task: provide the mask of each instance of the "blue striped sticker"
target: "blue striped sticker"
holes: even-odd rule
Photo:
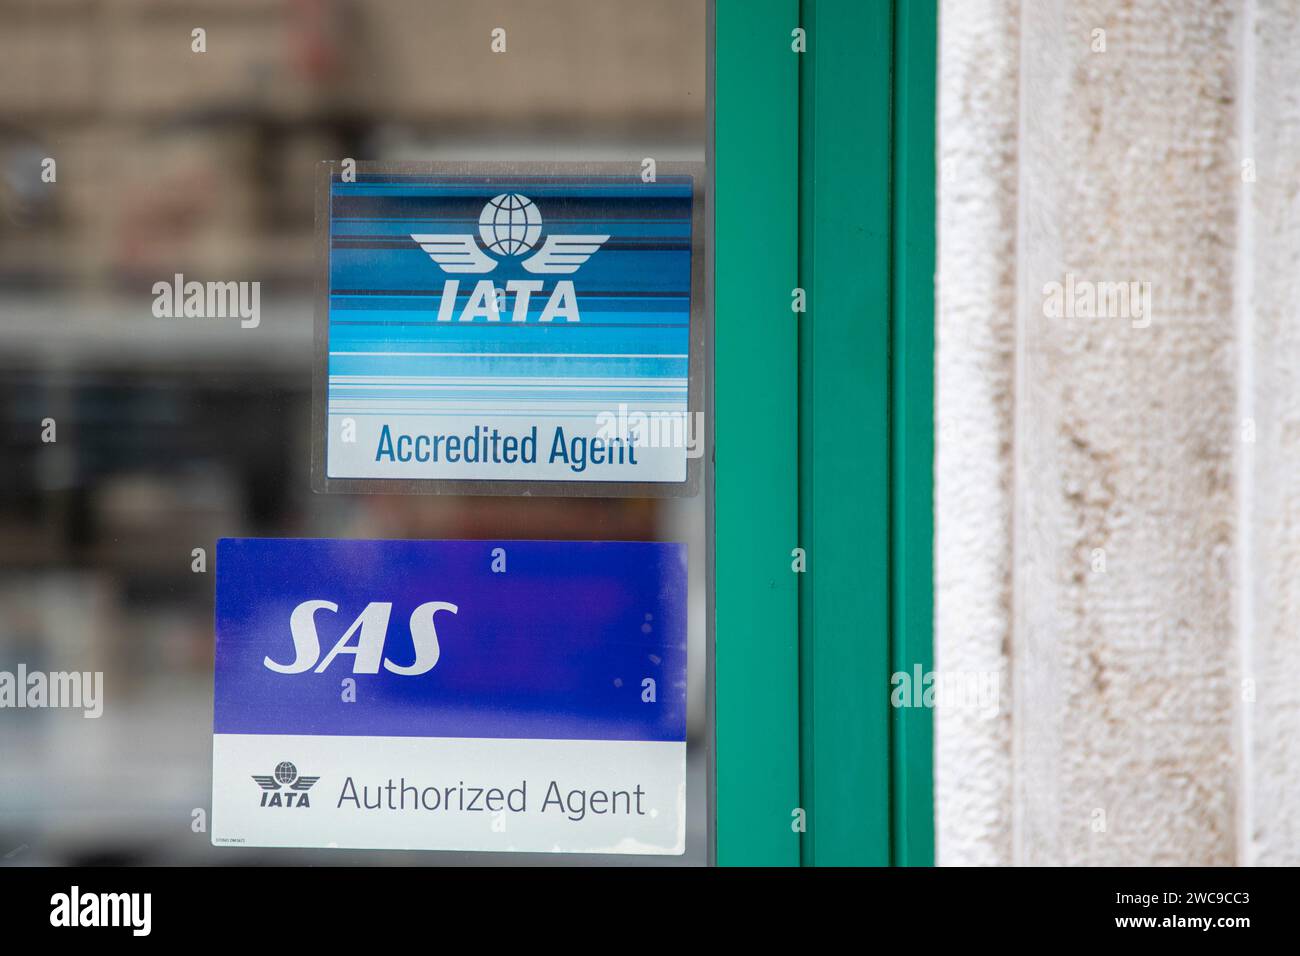
[[[690,176],[664,176],[654,183],[614,176],[435,177],[391,174],[359,174],[356,182],[330,183],[326,476],[330,479],[400,479],[681,483],[686,481],[692,434],[688,413],[691,329],[693,181]]]

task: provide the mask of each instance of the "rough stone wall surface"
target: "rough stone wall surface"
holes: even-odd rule
[[[941,10],[939,189],[939,273],[937,321],[936,472],[936,668],[941,672],[998,674],[1002,705],[992,719],[971,708],[939,708],[935,714],[937,860],[948,865],[997,865],[1011,862],[1011,779],[1009,694],[1011,473],[1016,228],[1018,53],[1015,41],[1019,0],[947,0]]]
[[[1021,149],[1020,301],[1014,648],[1017,692],[1013,750],[1017,759],[1015,860],[1027,864],[1223,864],[1235,861],[1237,740],[1233,729],[1237,662],[1233,609],[1237,419],[1234,283],[1237,202],[1241,191],[1236,152],[1237,22],[1234,4],[1054,0],[1026,5],[1023,39]],[[1098,317],[1048,316],[1046,288],[1073,283],[1150,283],[1151,316],[1113,305]],[[1105,52],[1093,48],[1094,29],[1105,29]]]
[[[1300,600],[1300,468],[1300,364],[1300,262],[1300,4],[1294,0],[1035,0],[1021,4],[948,0],[942,6],[936,605],[938,669],[994,669],[1011,675],[1001,718],[984,724],[940,706],[935,723],[939,862],[1051,864],[1217,864],[1297,861],[1300,849],[1300,642],[1294,609]],[[1253,141],[1258,182],[1242,183],[1243,152]],[[1099,314],[1069,314],[1066,298],[1085,308],[1089,295],[1100,297]],[[1245,441],[1244,409],[1256,420],[1257,441]],[[1243,675],[1255,680],[1256,703],[1243,694]]]

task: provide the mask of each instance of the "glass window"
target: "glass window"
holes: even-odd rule
[[[97,720],[58,710],[13,711],[0,720],[0,834],[29,863],[555,863],[556,856],[214,848],[192,822],[212,794],[214,544],[221,537],[683,541],[689,545],[688,833],[683,857],[558,858],[560,862],[701,864],[706,861],[706,493],[680,498],[544,497],[312,492],[316,170],[320,160],[504,162],[704,162],[706,131],[706,6],[695,1],[565,0],[476,4],[422,0],[261,0],[228,5],[175,0],[165,5],[146,2],[19,4],[7,9],[0,37],[0,486],[0,671],[102,671],[106,702]],[[178,275],[202,281],[260,282],[259,322],[157,317],[153,287]]]

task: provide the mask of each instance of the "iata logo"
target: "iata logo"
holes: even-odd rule
[[[519,263],[525,271],[538,275],[575,273],[611,236],[588,234],[546,235],[540,249],[534,252],[542,231],[542,218],[536,203],[520,193],[502,193],[487,202],[479,218],[480,246],[472,233],[444,234],[411,234],[411,238],[448,274],[484,274],[492,272],[502,260],[527,256]],[[500,322],[502,313],[509,310],[512,322],[526,322],[531,295],[545,291],[542,280],[510,280],[499,290],[490,279],[478,281],[458,319],[463,322],[480,318]],[[573,281],[557,281],[537,321],[546,323],[561,317],[571,322],[580,321]],[[459,280],[445,280],[437,321],[451,321],[459,288]],[[508,297],[514,296],[512,308]]]
[[[261,807],[310,807],[308,792],[315,783],[319,780],[319,776],[300,776],[295,765],[287,760],[277,764],[272,775],[252,775],[252,779],[262,788]],[[286,792],[282,792],[282,788],[286,788]]]
[[[542,218],[537,206],[530,198],[517,193],[504,193],[493,198],[484,206],[479,219],[479,234],[486,249],[499,257],[517,257],[533,251],[541,234]],[[499,262],[478,246],[472,233],[458,234],[412,234],[412,238],[448,273],[485,274],[494,270]],[[552,235],[547,236],[540,250],[522,261],[521,265],[526,271],[536,274],[572,274],[609,239],[609,235]]]

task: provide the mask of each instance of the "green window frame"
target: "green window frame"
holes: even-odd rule
[[[716,862],[726,865],[927,865],[933,863],[932,724],[929,710],[889,707],[891,673],[932,669],[933,330],[936,0],[717,0],[713,13],[713,120],[714,494],[714,798]],[[806,312],[793,311],[795,289],[804,289]],[[806,569],[795,572],[795,548],[804,549]],[[797,29],[804,29],[804,51],[796,52]]]

